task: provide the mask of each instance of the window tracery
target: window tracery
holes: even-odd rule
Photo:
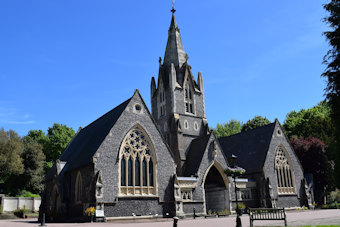
[[[145,132],[138,126],[136,126],[127,134],[122,144],[120,154],[120,195],[156,195],[155,178],[155,165],[156,165],[154,153],[153,146],[149,138]]]
[[[187,190],[182,189],[181,192],[181,196],[183,201],[192,201],[192,191],[191,189],[187,189]]]
[[[293,171],[290,165],[289,160],[287,156],[287,154],[282,146],[279,146],[275,158],[275,167],[278,185],[278,193],[281,194],[293,194],[295,193],[294,180]]]

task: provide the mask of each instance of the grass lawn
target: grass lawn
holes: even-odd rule
[[[300,227],[340,227],[340,225],[310,225],[312,226],[308,225],[310,226],[297,226]],[[272,227],[280,227],[278,226],[269,226]],[[288,227],[290,227],[289,225]]]

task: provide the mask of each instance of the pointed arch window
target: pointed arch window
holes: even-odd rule
[[[188,113],[194,113],[194,107],[193,94],[192,89],[190,85],[189,79],[186,80],[185,89],[185,112]]]
[[[149,137],[143,129],[139,126],[136,126],[128,132],[123,141],[120,152],[119,160],[120,166],[120,195],[156,195],[156,176],[155,169],[156,162],[154,150],[153,146]]]
[[[165,102],[166,104],[165,97],[165,92],[163,86],[161,86],[163,85],[159,86],[159,116],[164,116],[166,112],[165,105],[166,107]]]
[[[76,203],[80,203],[82,199],[82,177],[80,172],[78,172],[77,175],[75,185],[75,201]]]
[[[284,148],[285,147],[279,146],[276,153],[275,160],[275,169],[277,178],[278,186],[278,194],[295,194],[294,178],[293,171],[293,170],[290,164],[289,157],[287,153]]]

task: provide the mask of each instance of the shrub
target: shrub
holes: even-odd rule
[[[238,204],[238,208],[241,209],[245,209],[246,207],[246,205],[244,203],[240,202]]]
[[[31,193],[31,192],[25,190],[21,190],[23,191],[20,191],[20,193],[18,193],[16,197],[31,197],[40,198],[40,195]]]
[[[230,213],[231,212],[227,209],[223,209],[225,210],[218,211],[217,214],[220,215],[229,215]]]
[[[14,213],[14,215],[20,218],[24,218],[25,213],[24,210],[25,209],[18,209],[20,210],[15,210]]]
[[[327,203],[331,203],[335,202],[340,203],[340,191],[339,189],[335,189],[337,190],[332,191],[328,197],[328,199]]]
[[[228,209],[220,210],[221,211],[211,210],[212,209],[208,210],[207,214],[210,215],[229,215],[230,213],[230,211]]]
[[[335,189],[337,190],[330,192],[330,193],[327,199],[327,204],[321,208],[332,208],[332,209],[336,208],[336,209],[340,207],[340,191],[339,189]]]

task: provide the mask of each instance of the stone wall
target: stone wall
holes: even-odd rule
[[[294,151],[291,147],[286,137],[283,132],[283,129],[278,122],[275,127],[271,142],[268,151],[265,163],[263,169],[265,179],[269,179],[269,183],[271,184],[273,190],[271,195],[272,199],[276,200],[276,207],[295,207],[300,206],[300,199],[301,197],[300,192],[301,182],[304,178],[303,171],[302,167]],[[277,188],[278,186],[275,168],[275,157],[277,150],[279,146],[283,146],[288,155],[289,163],[292,169],[293,173],[293,178],[295,189],[295,193],[288,195],[279,195]]]
[[[175,207],[173,202],[164,202],[162,203],[158,201],[158,198],[149,198],[143,197],[137,198],[133,198],[120,198],[117,203],[110,203],[104,205],[104,215],[107,217],[133,216],[145,216],[152,215],[165,216],[163,217],[170,216],[174,216],[174,211]]]
[[[25,209],[33,211],[39,211],[39,209],[41,202],[41,198],[29,197],[1,197],[1,201],[2,211],[6,212],[10,212],[21,209]]]
[[[187,203],[183,203],[183,211],[185,215],[193,215],[193,211],[195,207],[195,211],[196,215],[202,214],[206,214],[204,212],[204,203],[202,202],[185,202]]]
[[[174,210],[173,185],[173,177],[176,172],[176,168],[172,154],[165,143],[157,127],[149,114],[147,108],[139,95],[134,95],[130,102],[101,145],[95,155],[96,159],[95,164],[95,172],[100,171],[103,183],[103,194],[102,198],[97,198],[97,204],[104,204],[105,217],[115,216],[124,216],[129,215],[140,206],[144,209],[140,211],[142,216],[151,213],[163,214],[168,208],[163,207],[163,204],[171,203]],[[131,195],[127,200],[119,191],[120,174],[119,161],[119,154],[122,143],[127,133],[137,125],[142,128],[149,137],[151,141],[150,142],[154,148],[155,156],[155,171],[157,192],[152,196],[145,196]],[[137,113],[134,106],[137,104],[141,105],[141,110]]]

